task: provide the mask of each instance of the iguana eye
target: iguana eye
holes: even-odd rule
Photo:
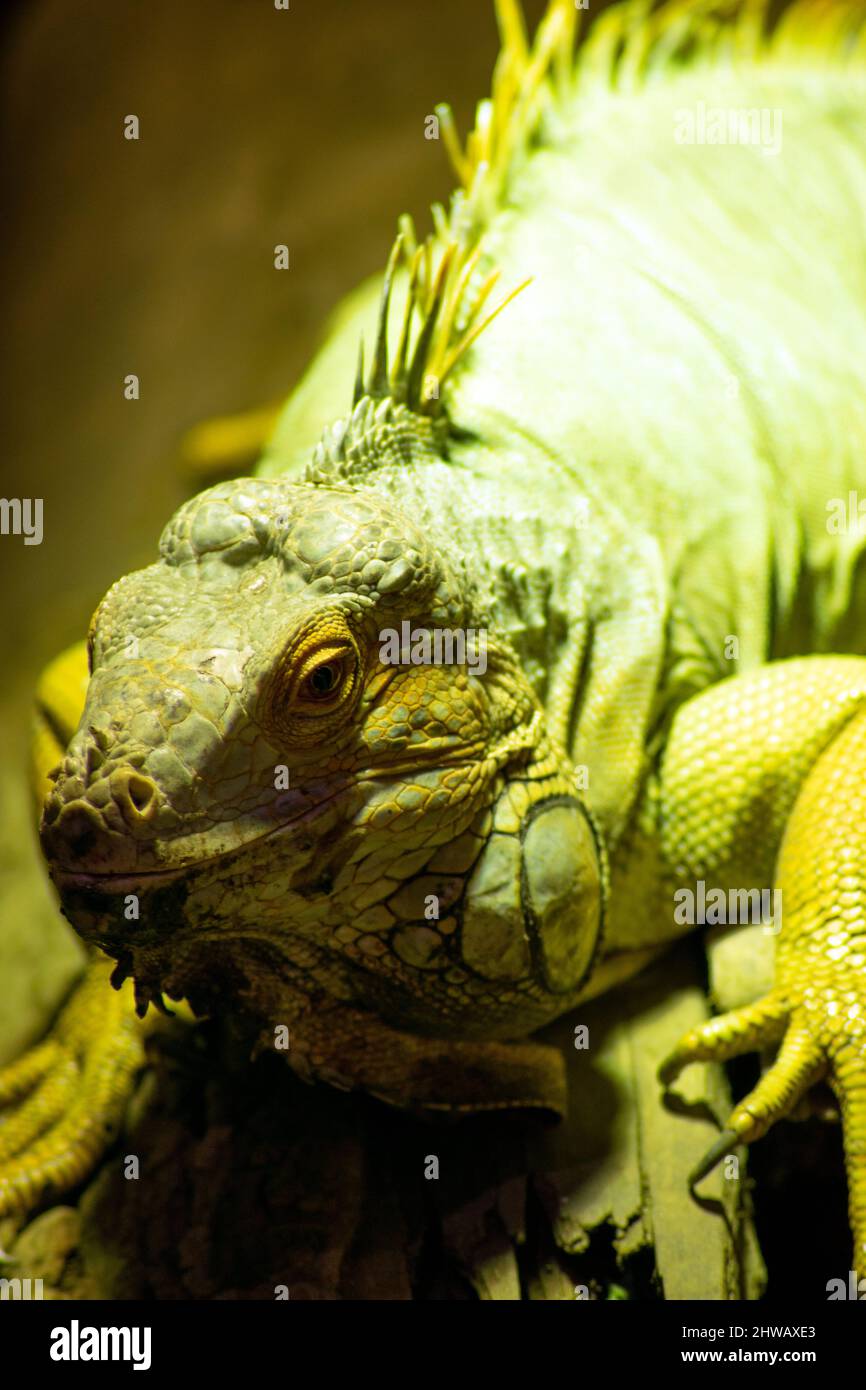
[[[342,659],[331,659],[317,665],[306,677],[303,684],[303,693],[306,698],[317,701],[325,701],[337,694],[345,679],[345,666]]]
[[[287,647],[262,691],[259,715],[263,727],[278,744],[286,740],[299,747],[309,746],[333,735],[347,724],[363,688],[364,662],[357,642],[345,621],[339,615],[326,621],[319,620],[312,624]]]
[[[313,715],[336,714],[351,697],[357,685],[358,665],[358,654],[354,646],[338,638],[333,641],[318,644],[296,668],[288,706],[299,714]]]

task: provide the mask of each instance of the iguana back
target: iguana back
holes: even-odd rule
[[[478,128],[507,129],[486,170],[467,153],[460,170],[468,187],[431,242],[434,256],[453,242],[481,251],[460,303],[492,268],[508,290],[532,278],[457,361],[436,402],[447,419],[447,467],[408,468],[379,449],[374,467],[338,465],[341,476],[408,501],[447,546],[468,551],[472,568],[489,575],[496,619],[506,625],[542,699],[570,705],[571,750],[590,770],[598,807],[612,828],[630,788],[604,770],[610,759],[595,718],[579,736],[586,667],[606,615],[613,613],[613,643],[630,651],[629,683],[634,695],[633,745],[642,742],[680,699],[709,683],[772,657],[807,651],[866,650],[866,612],[860,527],[834,525],[835,508],[866,482],[866,65],[847,52],[845,34],[859,7],[840,5],[820,35],[817,6],[796,4],[768,44],[757,37],[758,7],[746,7],[735,29],[711,22],[718,5],[670,5],[638,24],[635,7],[622,7],[599,21],[570,78],[557,61],[571,41],[568,5],[553,5],[524,67],[540,82],[534,100],[480,110]],[[311,433],[339,414],[332,343],[283,419],[261,469],[267,475],[297,469]],[[354,348],[360,321],[351,313],[343,330]],[[511,34],[513,62],[521,62],[520,39]]]

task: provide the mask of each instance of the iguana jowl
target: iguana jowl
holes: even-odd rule
[[[288,1061],[303,1074],[431,1110],[564,1104],[562,1058],[526,1038],[542,1024],[632,970],[684,930],[674,917],[674,892],[702,880],[722,889],[778,886],[785,912],[772,993],[690,1035],[662,1072],[778,1042],[778,1059],[734,1113],[714,1155],[760,1136],[817,1078],[830,1077],[843,1111],[856,1269],[866,1258],[866,660],[866,576],[860,527],[831,528],[827,516],[866,480],[866,9],[857,3],[793,3],[768,37],[762,3],[623,5],[599,21],[574,60],[575,6],[553,0],[531,46],[512,0],[499,0],[503,44],[492,92],[464,149],[439,111],[462,187],[422,246],[404,221],[386,275],[372,357],[346,416],[344,365],[372,311],[369,289],[357,296],[286,408],[256,477],[218,485],[183,506],[163,533],[158,563],[115,584],[93,618],[86,705],[46,798],[41,838],[65,912],[83,937],[116,959],[115,984],[132,975],[139,1013],[165,993],[202,1011],[233,1007],[292,1032]],[[142,1054],[129,984],[112,994],[101,955],[45,1045],[0,1075],[0,1098],[13,1107],[0,1133],[0,1212],[27,1207],[80,1178],[104,1146]],[[411,627],[485,632],[488,669],[381,661],[382,631]],[[55,729],[74,702],[81,667],[73,654],[48,671],[42,693]],[[754,112],[782,113],[778,145],[740,137]],[[708,108],[723,115],[709,144],[695,134]]]

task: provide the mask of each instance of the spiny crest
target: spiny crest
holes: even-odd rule
[[[445,422],[440,393],[443,382],[477,337],[530,281],[517,285],[494,309],[484,312],[499,277],[498,269],[486,272],[481,265],[482,249],[454,233],[440,204],[433,207],[434,232],[418,245],[411,218],[403,216],[385,272],[372,359],[365,375],[361,342],[350,416],[326,430],[307,471],[307,481],[320,482],[337,478],[355,481],[386,463],[441,456]],[[389,353],[389,323],[393,286],[398,274],[405,282],[405,298],[395,353]]]
[[[797,58],[804,47],[825,52],[829,61],[862,63],[866,55],[866,5],[863,0],[791,0],[768,33],[769,0],[628,0],[599,16],[575,58],[577,32],[582,13],[573,0],[552,0],[530,43],[519,0],[494,0],[501,40],[489,97],[478,103],[474,126],[461,143],[449,105],[435,107],[444,143],[459,183],[447,211],[440,203],[432,206],[433,230],[419,245],[411,218],[402,217],[385,274],[372,359],[365,374],[361,343],[350,418],[328,433],[317,451],[319,466],[344,460],[354,445],[368,453],[371,413],[357,410],[363,401],[393,401],[418,417],[442,415],[441,386],[484,329],[530,281],[517,285],[491,310],[484,312],[500,273],[484,257],[483,234],[497,208],[502,205],[510,179],[539,136],[543,123],[563,112],[575,88],[588,101],[594,91],[625,91],[687,65],[733,61],[785,61]],[[388,332],[392,293],[398,275],[405,283],[405,298],[396,352],[389,357]]]
[[[388,398],[421,415],[437,415],[441,408],[440,390],[443,382],[477,337],[530,280],[515,287],[492,311],[482,314],[500,273],[495,269],[485,273],[481,265],[482,248],[468,242],[452,229],[440,205],[433,208],[435,231],[418,245],[411,218],[404,216],[388,262],[382,291],[374,350],[368,372],[364,374],[363,343],[360,348],[353,400],[353,408],[366,396],[375,400]],[[402,272],[409,278],[396,351],[389,361],[388,327],[395,274]]]
[[[598,16],[578,50],[577,37],[584,9],[571,0],[548,0],[547,9],[530,44],[519,0],[494,0],[501,41],[489,98],[478,103],[474,127],[461,144],[449,105],[435,107],[445,145],[460,185],[451,214],[466,220],[479,232],[500,202],[512,173],[537,137],[545,119],[555,117],[575,90],[588,100],[594,88],[622,91],[687,65],[733,61],[787,62],[808,53],[811,62],[820,53],[835,66],[866,63],[866,5],[863,0],[645,0],[624,0]]]
[[[700,65],[750,62],[784,64],[808,56],[812,66],[820,56],[838,68],[847,64],[862,66],[866,57],[866,6],[859,0],[728,0],[630,0],[605,12],[593,25],[586,42],[581,46],[573,72],[582,98],[594,89],[625,91],[656,79],[665,80],[671,71]]]
[[[573,78],[575,42],[582,13],[572,0],[551,0],[530,44],[519,0],[494,0],[501,43],[491,83],[491,96],[477,103],[475,124],[461,144],[449,104],[443,102],[435,108],[445,146],[460,185],[452,210],[452,221],[458,217],[469,224],[475,238],[499,205],[511,171],[538,132],[546,114],[567,96]]]
[[[441,411],[441,385],[478,336],[530,281],[516,285],[494,309],[483,312],[500,275],[496,269],[483,267],[482,235],[497,203],[515,151],[528,143],[552,97],[551,73],[561,90],[570,71],[578,15],[572,0],[553,0],[530,46],[518,0],[496,0],[502,45],[493,76],[491,97],[479,103],[475,125],[462,148],[448,104],[435,107],[443,140],[461,185],[452,196],[448,213],[439,203],[432,206],[433,232],[419,245],[411,218],[403,216],[386,270],[373,355],[365,376],[361,344],[352,406],[366,396],[376,399],[390,398],[419,414],[436,415]],[[396,352],[389,362],[388,323],[394,277],[400,271],[409,279]]]
[[[365,481],[370,474],[393,467],[401,467],[442,458],[446,451],[447,424],[444,418],[418,414],[389,395],[376,400],[368,392],[358,400],[347,418],[339,420],[325,430],[304,475],[305,482],[332,486],[341,483],[356,485]]]

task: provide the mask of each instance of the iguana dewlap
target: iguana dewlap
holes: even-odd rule
[[[602,17],[574,60],[574,3],[554,0],[530,47],[513,1],[499,0],[503,45],[492,90],[464,150],[438,110],[462,187],[422,246],[404,221],[385,278],[377,327],[370,292],[358,294],[286,408],[255,477],[221,484],[186,502],[164,530],[158,562],[113,586],[92,621],[86,702],[76,732],[81,659],[72,653],[45,675],[39,754],[46,768],[58,759],[51,729],[72,735],[45,799],[41,838],[65,914],[84,938],[116,961],[111,992],[102,953],[44,1045],[0,1075],[0,1212],[26,1208],[78,1181],[105,1148],[141,1059],[142,1013],[164,993],[201,1011],[236,1009],[254,1019],[265,1041],[289,1028],[288,1062],[302,1074],[427,1110],[565,1105],[563,1058],[525,1038],[689,929],[676,905],[700,883],[726,896],[775,887],[784,915],[771,994],[691,1034],[662,1069],[666,1081],[688,1062],[779,1044],[777,1060],[735,1112],[708,1162],[761,1134],[822,1076],[836,1089],[843,1115],[856,1269],[866,1258],[866,667],[866,575],[856,489],[866,486],[866,13],[863,4],[795,2],[767,38],[761,4],[624,5]],[[372,351],[351,395],[344,370],[363,326]],[[450,659],[436,659],[435,634],[451,639]]]

